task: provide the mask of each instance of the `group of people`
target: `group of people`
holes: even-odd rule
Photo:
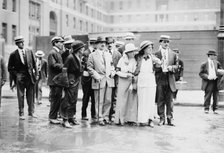
[[[76,106],[78,95],[80,82],[83,92],[81,118],[83,120],[90,120],[87,116],[87,109],[89,101],[91,101],[91,121],[103,126],[112,122],[118,125],[122,125],[127,124],[154,127],[154,120],[157,113],[160,118],[158,125],[160,126],[166,123],[171,126],[174,126],[173,119],[173,103],[176,98],[177,90],[175,81],[183,80],[183,63],[179,58],[179,50],[175,49],[171,50],[169,46],[170,36],[166,35],[161,35],[159,41],[159,51],[154,51],[154,43],[148,40],[143,41],[138,48],[134,45],[134,36],[128,36],[125,38],[126,42],[115,41],[112,37],[103,38],[105,37],[90,38],[88,50],[85,50],[86,44],[79,40],[75,40],[70,36],[61,37],[57,35],[51,39],[52,48],[49,52],[47,61],[43,59],[44,55],[44,51],[38,50],[35,54],[30,50],[24,48],[24,39],[21,35],[15,38],[15,43],[19,48],[10,54],[8,65],[8,70],[10,74],[11,88],[15,84],[17,88],[18,103],[19,109],[19,116],[21,120],[25,120],[24,113],[24,94],[26,96],[28,107],[28,116],[35,117],[34,108],[35,94],[37,103],[41,105],[42,86],[44,79],[47,78],[47,83],[50,89],[49,98],[50,103],[49,120],[51,124],[60,124],[59,116],[63,119],[63,127],[70,128],[74,125],[78,125],[79,123],[76,118]],[[211,95],[213,94],[213,111],[215,112],[217,108],[217,91],[215,87],[217,80],[216,74],[221,65],[210,56],[217,56],[213,50],[208,53],[209,61],[214,61],[213,69],[209,67],[209,71],[207,64],[202,65],[200,75],[206,83],[202,83],[205,91],[205,111],[208,112],[210,104]],[[5,80],[3,78],[2,86]]]

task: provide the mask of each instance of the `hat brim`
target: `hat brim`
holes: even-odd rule
[[[82,48],[86,46],[86,44],[83,44],[83,45],[79,47],[74,50],[75,51],[80,50],[78,49]]]
[[[42,55],[38,54],[35,54],[36,57],[44,57],[46,55],[44,54],[40,54]]]
[[[124,53],[128,53],[138,51],[137,47],[136,49],[125,51],[124,52]]]
[[[65,41],[62,43],[67,44],[71,44],[75,41],[73,40],[67,40],[69,41]]]
[[[212,55],[217,56],[217,54],[209,53],[206,54],[208,55]]]

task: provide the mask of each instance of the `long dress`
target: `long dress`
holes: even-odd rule
[[[124,55],[119,61],[117,67],[119,69],[117,73],[118,77],[118,87],[117,98],[115,114],[115,123],[117,124],[121,123],[122,124],[125,122],[137,122],[137,93],[135,90],[131,90],[130,85],[131,87],[132,82],[132,78],[128,78],[127,76],[127,72],[134,72],[136,67],[136,60],[134,59],[126,59]]]
[[[137,85],[138,99],[138,122],[141,123],[148,123],[149,120],[153,120],[155,112],[155,101],[156,87],[155,76],[153,70],[152,58],[150,56],[149,59],[144,59],[143,57],[142,61],[139,74],[138,77]]]

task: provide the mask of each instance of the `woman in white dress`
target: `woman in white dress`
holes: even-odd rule
[[[133,72],[134,74],[136,67],[136,63],[137,65],[135,58],[134,59],[135,52],[137,49],[134,44],[130,43],[125,45],[125,50],[123,54],[123,55],[119,61],[116,68],[118,77],[118,87],[117,98],[115,114],[115,124],[124,125],[125,122],[137,122],[137,93],[135,89],[134,90],[132,85],[133,79]]]
[[[154,127],[153,118],[154,120],[155,110],[155,102],[156,86],[155,77],[153,69],[153,64],[155,63],[159,64],[161,61],[156,57],[152,54],[153,47],[153,43],[150,41],[143,41],[140,45],[140,50],[139,52],[136,56],[137,62],[137,67],[135,73],[134,73],[137,77],[137,83],[138,103],[138,123],[143,126],[145,125],[149,125],[150,127]]]

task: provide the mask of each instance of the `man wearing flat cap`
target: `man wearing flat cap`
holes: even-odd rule
[[[90,54],[88,59],[87,66],[89,72],[93,79],[92,82],[92,88],[94,91],[95,100],[96,104],[95,103],[96,109],[96,114],[98,115],[99,123],[100,125],[104,126],[104,125],[109,123],[109,114],[111,106],[111,101],[112,87],[114,87],[114,78],[115,73],[113,64],[112,57],[109,52],[107,52],[106,46],[106,42],[105,38],[99,37],[98,37],[96,42],[97,46],[97,47],[96,51]]]
[[[158,114],[160,117],[160,121],[158,125],[160,126],[165,124],[165,106],[166,108],[166,116],[168,125],[173,126],[174,126],[173,119],[173,94],[176,90],[175,79],[174,73],[177,69],[178,68],[177,63],[177,57],[176,55],[169,47],[170,36],[165,35],[161,35],[159,40],[160,44],[159,51],[155,53],[155,57],[156,56],[161,60],[161,64],[156,64],[155,67],[155,74],[157,86],[156,97],[157,95],[157,106]]]
[[[36,64],[39,78],[36,83],[35,87],[36,101],[37,104],[42,104],[41,99],[42,101],[42,86],[45,81],[46,81],[47,75],[47,60],[43,58],[45,55],[43,51],[42,50],[38,50],[38,52],[37,50],[35,54],[36,60]]]
[[[55,124],[59,124],[60,122],[61,121],[57,120],[57,116],[61,102],[62,94],[62,87],[56,84],[53,80],[53,78],[62,72],[63,64],[62,55],[61,57],[61,52],[63,48],[63,44],[64,40],[60,37],[58,36],[56,36],[52,38],[51,41],[53,47],[48,56],[48,82],[47,82],[50,88],[49,99],[50,103],[50,107],[49,118],[50,123]]]
[[[16,36],[14,40],[18,48],[13,52],[10,55],[8,63],[8,70],[10,74],[10,75],[15,76],[16,79],[17,93],[19,108],[19,115],[21,120],[25,120],[24,113],[24,97],[26,91],[26,98],[28,106],[28,115],[31,117],[36,117],[34,114],[34,86],[36,82],[37,76],[37,71],[35,59],[34,55],[32,51],[24,48],[24,38],[21,36]]]
[[[208,58],[208,60],[201,64],[199,75],[202,79],[202,84],[201,89],[205,92],[204,99],[204,111],[207,115],[209,112],[210,107],[211,95],[213,98],[213,102],[212,109],[215,114],[217,114],[218,102],[217,98],[218,94],[218,89],[217,85],[218,79],[218,75],[217,71],[218,69],[222,69],[221,66],[221,65],[216,59],[216,55],[217,57],[216,51],[212,50],[209,50],[207,54]]]
[[[82,110],[81,112],[82,120],[88,120],[87,115],[87,109],[89,101],[90,97],[91,99],[91,116],[92,120],[94,120],[96,116],[95,111],[95,103],[94,92],[91,86],[92,82],[92,78],[89,73],[87,67],[87,62],[90,54],[96,50],[96,46],[95,41],[96,43],[96,38],[89,38],[89,47],[88,49],[84,51],[82,58],[82,63],[83,71],[81,79],[82,88],[83,92],[82,103]]]

